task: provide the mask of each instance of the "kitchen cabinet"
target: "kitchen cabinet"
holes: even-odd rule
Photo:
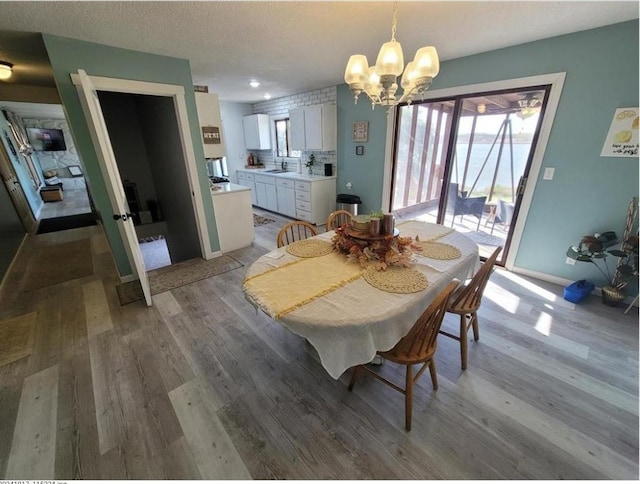
[[[255,114],[253,115],[243,117],[243,125],[245,144],[246,149],[264,150],[271,149],[270,116],[263,114]]]
[[[309,175],[293,173],[281,174],[268,174],[263,171],[257,172],[253,170],[237,170],[239,183],[249,184],[247,177],[254,176],[255,198],[253,205],[294,218],[307,221],[313,224],[320,225],[324,224],[327,217],[336,208],[336,176]]]
[[[215,184],[212,190],[212,199],[221,253],[225,253],[251,245],[254,238],[253,214],[250,199],[250,193],[247,187],[229,183]]]
[[[336,150],[337,127],[336,112],[336,106],[333,104],[322,104],[293,109],[289,111],[291,133],[291,148],[295,150],[332,151]]]
[[[194,92],[195,96],[199,126],[200,136],[203,148],[205,158],[219,158],[225,156],[224,143],[222,129],[222,124],[218,96],[212,93]]]
[[[277,196],[278,212],[287,216],[295,218],[296,216],[296,203],[294,185],[294,181],[287,179],[277,179],[276,189],[277,187]]]
[[[251,193],[250,196],[252,205],[257,205],[257,201],[256,194],[254,174],[252,173],[248,173],[241,171],[237,171],[238,183],[239,185],[247,187],[251,189]]]
[[[278,212],[278,204],[276,188],[276,181],[273,176],[259,175],[255,174],[256,198],[257,206],[276,212]]]

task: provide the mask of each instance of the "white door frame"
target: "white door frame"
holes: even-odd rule
[[[88,76],[97,90],[124,93],[170,97],[173,99],[187,176],[192,197],[192,202],[198,231],[202,257],[207,260],[213,258],[206,217],[203,202],[203,195],[200,187],[196,160],[191,133],[185,98],[184,86],[96,76]],[[72,73],[71,78],[74,85],[80,86],[80,79],[78,74]]]
[[[530,207],[550,134],[562,91],[566,72],[558,72],[549,74],[504,80],[428,91],[424,96],[424,100],[451,97],[481,92],[523,88],[540,85],[551,85],[545,113],[540,130],[538,141],[536,145],[525,189],[514,228],[508,254],[504,266],[509,270],[513,269],[519,246]],[[387,124],[384,177],[383,182],[383,207],[387,204],[391,195],[394,126],[396,117],[391,112],[387,119]],[[394,114],[398,108],[394,108]]]
[[[103,114],[97,90],[84,70],[79,70],[81,85],[78,89],[90,133],[95,147],[101,170],[105,179],[109,197],[112,201],[112,209],[115,219],[120,221],[118,226],[131,266],[141,285],[145,301],[148,306],[152,306],[152,296],[144,262],[132,218],[129,213],[129,209],[116,160],[110,140],[106,123]]]

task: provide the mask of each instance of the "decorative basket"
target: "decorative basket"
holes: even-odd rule
[[[625,295],[623,291],[614,287],[607,286],[602,288],[602,303],[608,306],[614,307],[619,305],[625,300]]]

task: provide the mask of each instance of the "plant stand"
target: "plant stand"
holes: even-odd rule
[[[637,295],[624,312],[624,314],[627,314],[637,301],[639,300],[640,296],[640,295]]]

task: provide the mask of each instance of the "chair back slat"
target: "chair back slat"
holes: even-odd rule
[[[317,231],[313,225],[303,221],[296,221],[286,224],[279,232],[277,238],[277,247],[279,248],[290,244],[296,241],[306,239],[317,235]]]
[[[334,230],[339,227],[345,224],[350,224],[352,215],[349,211],[343,210],[336,210],[329,215],[327,219],[325,227],[327,232]]]
[[[503,247],[499,246],[484,263],[478,272],[474,276],[468,284],[462,288],[452,301],[448,309],[452,311],[468,312],[475,311],[480,307],[482,297],[484,290],[496,261]]]
[[[436,343],[436,339],[445,314],[448,302],[451,294],[458,285],[458,282],[451,282],[438,294],[434,300],[418,319],[414,325],[410,330],[394,347],[386,353],[398,359],[409,361],[419,362],[427,358],[435,352]]]

